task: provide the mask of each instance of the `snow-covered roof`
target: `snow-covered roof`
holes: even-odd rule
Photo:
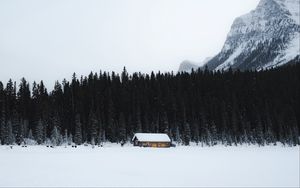
[[[157,133],[137,133],[133,136],[132,141],[136,138],[140,141],[145,142],[171,142],[171,141],[168,135],[167,134]]]

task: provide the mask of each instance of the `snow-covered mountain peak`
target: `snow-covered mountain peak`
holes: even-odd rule
[[[261,0],[257,8],[257,10],[261,9],[265,9],[265,11],[275,14],[271,11],[270,11],[272,7],[274,12],[276,10],[278,11],[285,16],[286,16],[292,19],[295,23],[299,25],[300,23],[300,17],[299,13],[300,9],[300,0]]]
[[[273,0],[277,3],[282,7],[283,7],[288,11],[287,14],[289,17],[295,21],[295,23],[299,25],[300,23],[300,13],[299,15],[300,7],[300,0]]]
[[[220,53],[207,63],[207,66],[212,70],[227,70],[229,67],[243,69],[259,69],[272,67],[282,65],[300,55],[299,51],[300,47],[300,37],[299,39],[300,27],[299,22],[300,0],[261,0],[255,10],[252,11],[235,19],[224,45]]]

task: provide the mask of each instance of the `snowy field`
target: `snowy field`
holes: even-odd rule
[[[138,187],[143,186],[153,187],[158,186],[185,187],[214,186],[241,187],[248,186],[253,187],[257,186],[262,187],[299,187],[299,147],[293,147],[271,146],[264,147],[250,146],[228,147],[221,146],[211,147],[199,147],[193,146],[189,147],[179,146],[181,147],[162,149],[156,148],[122,147],[115,145],[105,145],[107,146],[94,148],[82,146],[78,148],[65,147],[48,148],[44,146],[30,146],[26,148],[15,146],[11,149],[7,146],[0,146],[0,187],[13,187],[24,186],[28,187],[39,186],[57,186],[61,187],[70,186],[84,187],[91,186],[103,186],[107,187],[116,186]]]

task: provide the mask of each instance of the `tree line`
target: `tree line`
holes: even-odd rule
[[[228,145],[251,144],[266,145],[280,143],[291,146],[299,144],[299,124],[300,120],[299,101],[299,83],[300,67],[299,62],[292,62],[291,65],[275,69],[260,71],[235,71],[231,70],[224,72],[220,71],[216,72],[198,69],[189,73],[182,72],[176,73],[153,73],[149,74],[135,73],[129,75],[124,67],[122,74],[103,72],[91,73],[87,76],[77,77],[74,72],[71,82],[64,79],[61,83],[56,81],[53,89],[49,92],[42,82],[30,84],[23,77],[18,86],[11,79],[4,85],[0,81],[0,138],[1,144],[47,144],[58,145],[74,143],[78,145],[85,143],[98,144],[105,142],[113,142],[122,143],[130,141],[134,133],[140,132],[151,133],[167,133],[174,142],[189,145],[191,141],[201,145],[212,146],[218,144]]]

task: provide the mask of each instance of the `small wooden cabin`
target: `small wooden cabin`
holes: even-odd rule
[[[133,136],[132,141],[134,146],[147,147],[170,147],[171,145],[171,140],[167,134],[157,133],[137,133]]]

